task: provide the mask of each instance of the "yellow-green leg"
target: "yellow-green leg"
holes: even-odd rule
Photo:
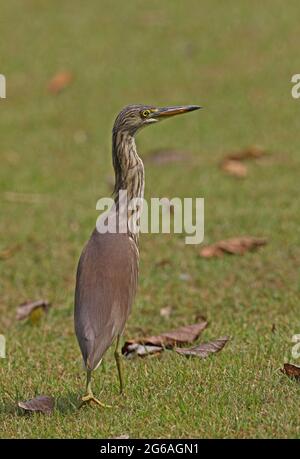
[[[81,408],[84,404],[92,402],[101,407],[106,408],[111,408],[111,406],[103,403],[95,397],[94,396],[91,387],[91,380],[92,370],[87,370],[87,376],[86,391],[86,395],[83,396],[81,400],[82,400],[80,405],[79,408]]]
[[[118,372],[120,387],[120,394],[124,393],[123,392],[123,388],[124,388],[123,382],[122,367],[121,363],[120,344],[120,335],[118,335],[117,338],[116,346],[114,355],[115,357]]]

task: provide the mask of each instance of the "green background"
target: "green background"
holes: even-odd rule
[[[1,3],[0,26],[0,71],[7,79],[7,100],[0,100],[0,172],[1,232],[0,251],[19,243],[19,250],[7,260],[0,260],[0,331],[7,340],[7,358],[0,361],[1,394],[0,415],[0,437],[113,437],[123,435],[134,437],[299,437],[299,385],[278,372],[284,361],[291,361],[292,335],[300,333],[299,312],[299,118],[300,102],[291,98],[291,76],[299,71],[299,1],[157,1],[63,1],[13,0]],[[129,102],[158,105],[201,104],[206,109],[144,130],[137,139],[140,155],[144,160],[155,148],[174,148],[189,152],[191,160],[162,166],[146,163],[146,197],[205,197],[205,243],[246,234],[268,238],[269,244],[260,251],[237,257],[206,260],[199,257],[199,246],[186,246],[180,235],[142,235],[140,243],[141,258],[139,291],[125,333],[126,338],[154,334],[194,322],[198,314],[206,315],[210,323],[201,340],[227,335],[232,338],[223,351],[205,360],[189,359],[167,352],[160,357],[124,362],[126,377],[126,396],[119,399],[117,375],[111,349],[102,368],[94,374],[94,393],[113,407],[110,411],[87,407],[78,412],[76,406],[85,384],[80,355],[73,331],[73,297],[75,269],[82,248],[97,219],[96,200],[111,193],[111,127],[117,112]],[[224,155],[256,143],[271,152],[267,158],[250,164],[248,177],[243,181],[223,174],[218,165]],[[38,324],[15,321],[16,307],[25,300],[45,298],[52,302],[51,312]],[[57,406],[52,416],[23,414],[15,405],[38,394],[54,395]],[[51,78],[62,69],[73,73],[73,83],[57,96],[46,91]],[[161,307],[172,306],[170,319],[160,317]],[[164,266],[156,266],[164,258],[171,262]]]

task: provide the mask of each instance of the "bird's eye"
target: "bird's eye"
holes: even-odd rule
[[[150,115],[151,111],[147,109],[147,110],[142,111],[142,117],[146,118]]]

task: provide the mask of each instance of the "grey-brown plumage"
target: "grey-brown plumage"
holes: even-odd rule
[[[135,242],[126,234],[99,234],[95,229],[80,258],[78,267],[75,300],[75,329],[85,364],[87,369],[94,370],[101,360],[103,355],[116,337],[122,333],[132,305],[137,286],[138,266],[138,252]]]
[[[102,406],[104,405],[93,396],[91,389],[91,373],[100,363],[104,354],[117,337],[117,345],[115,353],[120,382],[121,392],[123,386],[118,345],[135,296],[137,286],[139,253],[138,248],[138,234],[132,234],[127,226],[127,233],[99,233],[97,227],[93,232],[81,255],[77,271],[75,298],[75,330],[87,372],[87,393],[82,399],[83,403],[93,401]],[[112,155],[115,174],[115,206],[110,212],[118,217],[119,207],[119,190],[126,190],[128,195],[128,202],[133,198],[143,198],[144,188],[144,169],[143,164],[137,153],[134,137],[138,130],[145,126],[152,124],[164,118],[201,108],[197,106],[186,106],[157,108],[152,106],[132,105],[124,108],[117,117],[113,129],[113,144]],[[126,209],[128,219],[132,213]]]

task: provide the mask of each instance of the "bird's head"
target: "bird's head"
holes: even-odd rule
[[[137,131],[146,126],[177,115],[200,109],[202,107],[195,105],[161,107],[157,107],[148,105],[129,105],[122,109],[122,110],[116,118],[113,130],[115,132],[121,132],[119,131],[127,132],[131,135],[135,135]]]

